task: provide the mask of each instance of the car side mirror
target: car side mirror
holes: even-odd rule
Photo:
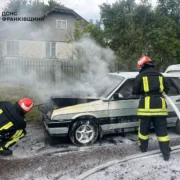
[[[120,93],[115,93],[113,96],[114,99],[116,100],[123,99],[123,95]]]

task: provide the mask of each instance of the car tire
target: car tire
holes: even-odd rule
[[[96,122],[92,120],[77,120],[72,126],[69,132],[69,137],[72,143],[79,146],[87,146],[92,144],[97,140],[99,132],[98,126]]]
[[[177,118],[176,125],[176,133],[179,134],[180,134],[180,120],[178,119]]]

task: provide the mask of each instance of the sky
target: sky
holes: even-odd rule
[[[87,20],[88,22],[91,19],[95,20],[100,18],[100,10],[99,5],[103,4],[104,3],[109,3],[111,4],[117,1],[118,0],[56,0],[56,1],[61,3],[67,7],[72,9],[77,13]],[[2,10],[5,5],[9,0],[0,0],[0,16],[2,12]],[[156,4],[156,0],[151,0],[153,6],[157,5]],[[40,0],[43,1],[46,3],[49,1],[47,0]],[[136,1],[138,4],[140,0],[136,0]]]

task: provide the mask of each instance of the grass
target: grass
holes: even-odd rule
[[[13,103],[15,103],[19,101],[21,99],[27,97],[32,99],[34,103],[34,105],[39,104],[41,103],[36,96],[31,94],[31,97],[27,87],[25,87],[18,85],[2,83],[0,83],[0,101],[9,101]],[[37,107],[34,107],[32,111],[26,115],[27,122],[28,121],[40,121],[41,119],[41,114],[38,109]]]

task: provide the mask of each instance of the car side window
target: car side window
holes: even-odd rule
[[[172,79],[170,78],[168,78],[166,79],[169,87],[168,95],[173,96],[174,95],[178,95],[179,93],[178,89],[177,88],[172,81]]]
[[[132,90],[134,83],[134,79],[128,79],[123,85],[116,93],[118,93],[122,94],[123,98],[123,99],[127,99],[131,97],[132,95]]]
[[[180,78],[173,78],[172,80],[175,85],[179,95],[180,93]]]

